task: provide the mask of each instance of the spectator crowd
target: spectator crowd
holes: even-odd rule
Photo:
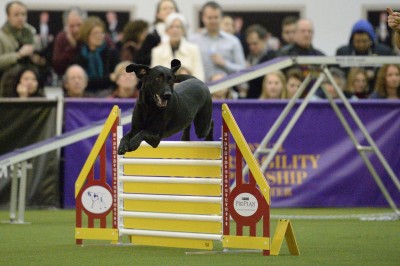
[[[87,12],[79,7],[71,7],[62,14],[63,30],[52,36],[48,30],[49,13],[43,12],[40,16],[40,25],[38,30],[27,23],[28,7],[21,1],[12,1],[7,4],[5,12],[8,20],[0,27],[0,97],[45,97],[44,87],[62,86],[65,97],[137,98],[139,94],[139,82],[134,73],[125,73],[125,67],[132,63],[142,64],[152,66],[161,65],[169,67],[172,59],[177,58],[183,63],[179,73],[190,74],[207,83],[211,83],[252,66],[283,56],[324,56],[323,52],[313,45],[314,33],[313,22],[309,19],[289,16],[282,19],[281,36],[273,37],[266,27],[259,24],[253,24],[242,30],[243,23],[242,18],[235,18],[224,14],[222,7],[216,2],[206,2],[201,9],[201,19],[203,28],[195,32],[190,31],[185,15],[179,12],[179,8],[175,0],[160,0],[157,5],[154,22],[139,19],[130,21],[123,25],[118,24],[118,16],[114,11],[107,12],[106,21],[96,16],[88,16]],[[335,66],[330,67],[330,71],[336,84],[348,99],[400,99],[400,64],[386,64],[376,67],[352,67],[342,68]],[[381,15],[381,23],[378,31],[368,20],[360,19],[349,30],[349,41],[336,49],[336,56],[397,56],[400,63],[400,13],[389,9]],[[279,71],[275,71],[242,84],[216,92],[213,99],[291,99],[310,71],[309,66],[295,66]],[[325,92],[335,98],[339,96],[330,81],[326,80],[314,96],[315,100],[327,98]]]

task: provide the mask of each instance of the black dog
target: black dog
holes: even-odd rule
[[[179,60],[175,59],[171,61],[171,69],[161,66],[150,68],[144,65],[132,64],[126,67],[126,72],[135,72],[136,76],[142,81],[142,86],[140,90],[140,94],[133,111],[132,118],[131,129],[121,140],[118,150],[118,154],[122,155],[126,152],[136,150],[140,145],[143,140],[153,147],[157,147],[161,140],[183,130],[182,140],[187,141],[190,139],[190,129],[192,121],[194,122],[195,132],[198,138],[204,138],[209,141],[213,140],[212,102],[209,89],[203,82],[192,76],[188,75],[175,75],[176,71],[180,68],[181,64]],[[174,83],[178,83],[174,88]]]

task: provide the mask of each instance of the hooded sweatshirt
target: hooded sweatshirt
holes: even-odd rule
[[[351,34],[348,45],[343,46],[336,50],[336,55],[358,55],[354,48],[353,43],[353,38],[356,33],[367,33],[370,38],[371,42],[371,46],[369,50],[368,55],[394,55],[392,49],[386,45],[382,44],[376,42],[376,36],[372,24],[368,20],[362,19],[354,24],[351,31]]]

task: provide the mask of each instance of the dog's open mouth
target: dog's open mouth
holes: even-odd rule
[[[163,100],[158,94],[155,94],[154,98],[155,98],[156,105],[159,107],[164,108],[166,107],[168,102],[167,100]]]

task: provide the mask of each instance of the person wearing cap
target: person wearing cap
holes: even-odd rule
[[[390,47],[387,46],[376,41],[376,37],[374,29],[371,23],[367,20],[361,19],[354,24],[352,28],[349,43],[338,48],[335,54],[339,56],[346,55],[351,55],[355,56],[360,55],[360,56],[379,55],[386,56],[390,55],[394,55]]]
[[[350,36],[349,43],[338,48],[336,52],[336,56],[371,56],[373,55],[388,56],[395,55],[391,48],[383,44],[377,42],[375,32],[373,26],[368,20],[362,19],[359,20],[353,25]],[[369,67],[370,68],[366,68],[368,77],[369,88],[373,88],[375,80],[376,73],[378,69]],[[343,68],[347,75],[350,69],[351,68]]]
[[[172,59],[178,59],[181,61],[181,65],[189,70],[192,74],[194,76],[200,80],[204,81],[205,77],[202,61],[200,50],[197,44],[188,42],[185,37],[186,33],[186,19],[182,14],[176,13],[171,13],[165,20],[166,32],[169,38],[158,46],[152,49],[151,62],[151,66],[161,65],[166,67],[170,67]]]

